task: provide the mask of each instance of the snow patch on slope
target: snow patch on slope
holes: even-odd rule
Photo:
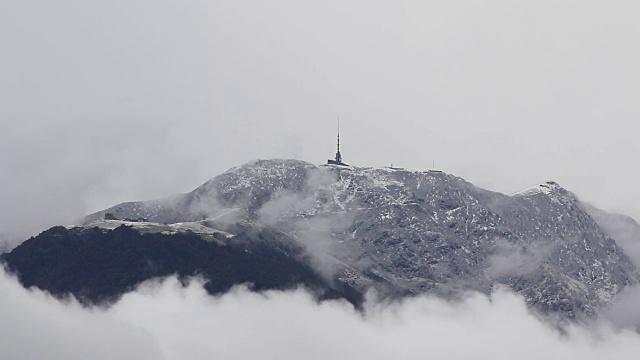
[[[226,232],[208,227],[196,222],[184,222],[169,224],[163,224],[151,222],[137,222],[117,220],[98,220],[81,227],[82,228],[91,228],[96,227],[107,230],[112,230],[124,225],[135,229],[141,233],[160,233],[170,235],[181,233],[186,233],[191,232],[200,235],[218,235],[230,238],[235,235]],[[77,226],[67,226],[68,229],[77,228]]]

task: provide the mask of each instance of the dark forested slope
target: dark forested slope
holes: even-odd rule
[[[235,239],[236,246],[224,245],[202,240],[199,235],[180,233],[168,235],[156,233],[142,234],[131,228],[122,225],[114,230],[54,227],[27,241],[1,258],[9,270],[17,274],[20,281],[26,287],[35,286],[59,296],[72,294],[85,303],[101,303],[113,301],[145,280],[176,274],[181,279],[193,276],[204,277],[206,290],[213,294],[225,292],[234,285],[248,283],[254,290],[287,289],[302,285],[317,291],[321,297],[344,297],[356,304],[362,300],[358,293],[333,289],[305,263],[262,241],[257,241],[249,235],[238,235]]]

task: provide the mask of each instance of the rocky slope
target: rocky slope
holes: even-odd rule
[[[334,281],[341,281],[364,290],[373,284],[390,293],[415,294],[428,292],[455,297],[462,290],[490,291],[496,285],[503,284],[522,294],[531,306],[545,313],[560,313],[570,318],[583,315],[594,315],[598,309],[614,301],[624,287],[639,282],[640,277],[635,267],[612,238],[612,232],[602,229],[575,195],[553,182],[548,182],[511,196],[480,189],[456,176],[440,172],[382,168],[319,166],[296,160],[258,160],[236,168],[216,177],[189,193],[154,201],[124,203],[87,217],[85,224],[100,219],[108,212],[119,218],[148,218],[151,222],[170,223],[199,221],[203,224],[231,232],[237,224],[276,229],[292,237],[305,247],[317,270]]]

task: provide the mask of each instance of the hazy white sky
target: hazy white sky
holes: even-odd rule
[[[640,24],[637,20],[640,4],[635,1],[406,1],[245,1],[155,0],[89,1],[3,0],[0,9],[0,232],[31,233],[122,201],[154,198],[189,191],[213,176],[255,158],[287,157],[321,163],[334,154],[336,119],[341,116],[344,161],[361,166],[390,165],[428,169],[434,159],[438,167],[488,189],[509,193],[551,178],[595,205],[640,217],[640,193],[635,190],[640,174],[636,164],[640,85]]]

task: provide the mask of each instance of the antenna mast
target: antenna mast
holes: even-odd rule
[[[337,151],[335,161],[336,159],[336,163],[341,164],[342,162],[342,160],[340,152],[340,127],[339,116],[338,119],[338,123],[337,142]]]
[[[337,138],[337,150],[339,153],[340,149],[340,123],[339,118],[338,116],[338,121]]]
[[[344,166],[348,167],[349,165],[342,162],[342,157],[340,151],[340,118],[338,117],[337,138],[337,151],[335,155],[335,160],[333,159],[329,159],[327,160],[327,164]]]

